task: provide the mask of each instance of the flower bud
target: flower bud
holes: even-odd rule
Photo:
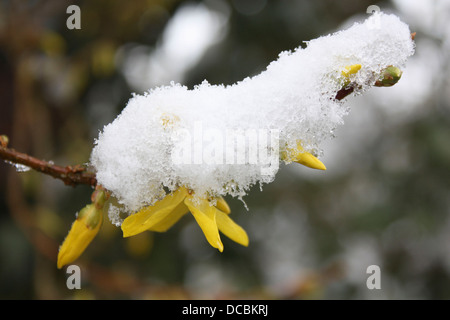
[[[375,86],[380,87],[389,87],[395,85],[400,79],[402,75],[402,71],[398,68],[393,66],[390,66],[385,69],[384,70],[380,79],[376,81]]]
[[[57,266],[60,270],[64,266],[76,260],[84,251],[97,234],[102,223],[103,217],[103,211],[101,207],[100,209],[94,204],[89,204],[80,211],[68,234],[59,250],[58,257]]]

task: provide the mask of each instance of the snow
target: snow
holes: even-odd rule
[[[348,65],[361,64],[361,69],[350,79],[358,85],[355,94],[360,94],[372,86],[383,69],[391,65],[401,68],[415,51],[409,28],[394,15],[375,13],[363,23],[356,23],[348,29],[310,41],[305,49],[299,48],[292,52],[284,52],[260,74],[232,85],[212,85],[205,81],[191,90],[181,84],[173,83],[168,86],[153,88],[143,95],[134,95],[120,115],[111,123],[106,125],[96,141],[91,157],[91,164],[95,168],[98,182],[113,193],[125,211],[133,212],[160,199],[168,191],[172,191],[181,186],[186,186],[200,197],[232,195],[241,199],[253,185],[269,183],[273,181],[279,169],[279,155],[282,148],[295,146],[299,139],[304,149],[320,157],[322,143],[332,138],[334,129],[341,124],[349,109],[344,102],[333,99],[337,91],[342,88],[342,71]]]

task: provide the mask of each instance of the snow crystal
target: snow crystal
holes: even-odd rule
[[[25,165],[16,163],[6,160],[5,161],[5,162],[15,167],[16,171],[19,172],[27,172],[31,170],[30,167],[29,167]]]
[[[91,163],[96,170],[98,182],[111,192],[126,210],[133,212],[160,199],[167,191],[173,191],[179,186],[186,186],[200,196],[230,195],[242,198],[252,185],[272,182],[278,170],[280,150],[288,146],[295,146],[299,140],[304,149],[316,155],[321,155],[320,143],[333,137],[333,130],[341,124],[348,111],[343,102],[333,99],[343,85],[341,72],[348,66],[360,63],[361,69],[350,80],[358,85],[354,93],[359,94],[373,85],[383,69],[391,65],[402,68],[414,50],[409,28],[395,16],[377,12],[363,23],[356,23],[348,29],[310,41],[305,49],[299,48],[292,52],[284,52],[260,74],[229,86],[221,85],[212,85],[205,81],[191,90],[179,84],[155,88],[143,95],[134,95],[120,115],[100,133],[91,156]],[[376,25],[372,19],[378,19]]]

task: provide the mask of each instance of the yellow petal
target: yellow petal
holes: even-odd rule
[[[310,168],[321,170],[326,170],[326,168],[324,164],[317,158],[310,153],[308,152],[304,152],[299,154],[297,160],[294,162],[301,164]]]
[[[153,230],[151,229],[169,216],[184,199],[188,195],[188,191],[183,186],[174,192],[168,195],[161,200],[156,202],[154,205],[143,208],[138,212],[127,217],[123,222],[121,227],[123,232],[123,237],[127,237],[132,236],[147,230]]]
[[[210,245],[218,249],[221,253],[223,250],[223,245],[220,238],[219,232],[216,221],[216,215],[217,209],[213,206],[210,205],[209,201],[205,200],[198,200],[198,204],[192,197],[186,197],[185,203],[194,217],[196,221],[202,230],[206,238]]]
[[[346,78],[351,77],[349,76],[355,74],[361,69],[361,65],[359,64],[353,64],[355,65],[346,66],[342,72],[341,71],[342,76],[344,76]]]
[[[157,223],[152,227],[148,230],[159,232],[164,232],[171,228],[174,224],[180,220],[182,216],[183,216],[190,211],[189,210],[187,206],[182,202],[168,215],[161,220],[161,221]]]
[[[228,214],[232,211],[231,210],[229,206],[223,197],[222,198],[221,196],[216,199],[216,208],[225,213]]]
[[[234,241],[244,246],[248,246],[249,242],[248,236],[244,229],[234,222],[227,214],[216,209],[216,219],[219,230],[229,238]]]
[[[69,264],[77,259],[82,254],[93,239],[94,239],[98,232],[102,223],[103,217],[102,210],[95,209],[95,205],[90,204],[86,206],[80,213],[74,223],[73,223],[69,232],[58,252],[57,266],[59,270],[65,265]]]
[[[297,148],[288,149],[282,153],[282,159],[288,161],[293,161],[311,168],[321,170],[326,170],[325,165],[316,157],[310,153],[305,151],[304,150],[301,144],[301,141],[297,141]]]

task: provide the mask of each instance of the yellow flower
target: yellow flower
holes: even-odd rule
[[[302,145],[300,140],[298,140],[296,148],[288,148],[281,153],[281,159],[290,162],[296,162],[310,168],[321,170],[326,170],[325,165],[316,157],[310,153],[305,151]]]
[[[345,69],[341,71],[341,75],[346,78],[348,78],[352,75],[357,73],[361,68],[362,66],[359,64],[353,64],[355,65],[347,66],[344,68]]]
[[[58,269],[60,269],[64,266],[74,261],[82,254],[93,239],[94,239],[98,232],[102,223],[103,217],[102,211],[97,209],[94,204],[89,204],[80,211],[68,234],[59,250],[57,264]]]
[[[244,246],[248,246],[249,240],[246,232],[229,217],[230,208],[222,197],[216,198],[216,205],[210,200],[196,197],[186,187],[181,187],[169,194],[151,206],[146,207],[126,218],[121,226],[124,237],[129,237],[148,230],[150,231],[163,232],[167,230],[171,227],[183,216],[187,213],[191,212],[204,234],[210,245],[222,252],[223,246],[220,236],[219,231],[234,241]]]
[[[360,70],[362,66],[359,64],[355,64],[353,65],[347,66],[341,71],[341,75],[342,77],[340,81],[340,83],[344,89],[346,87],[351,83],[351,76],[355,74]]]
[[[103,218],[103,208],[105,203],[109,196],[109,194],[100,186],[98,186],[91,196],[92,203],[85,206],[79,213],[62,245],[61,246],[58,253],[57,264],[58,269],[60,269],[64,266],[76,260],[85,250],[98,233],[102,224]]]

